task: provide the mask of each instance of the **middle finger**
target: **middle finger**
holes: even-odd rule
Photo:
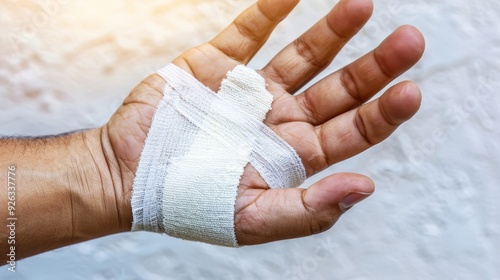
[[[283,50],[263,68],[263,73],[269,78],[280,85],[287,91],[292,94],[324,69],[340,51],[350,38],[356,34],[367,21],[371,15],[373,10],[373,4],[371,0],[343,0],[336,5],[327,16],[322,19],[306,32]]]

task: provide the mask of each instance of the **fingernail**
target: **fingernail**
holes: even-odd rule
[[[371,195],[371,193],[366,193],[354,192],[356,193],[351,193],[346,196],[339,204],[339,207],[342,212],[345,212],[351,208],[356,204],[360,202],[365,199]]]

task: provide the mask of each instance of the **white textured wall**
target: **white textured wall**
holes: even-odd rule
[[[371,49],[398,25],[409,23],[421,28],[427,40],[427,52],[419,65],[403,77],[419,82],[425,95],[421,112],[388,141],[357,157],[332,167],[328,172],[351,171],[371,175],[379,189],[373,197],[353,209],[330,231],[318,236],[235,250],[181,241],[153,234],[127,234],[110,237],[43,254],[20,262],[19,271],[14,277],[1,267],[0,279],[354,279],[500,279],[500,95],[500,7],[496,1],[375,0],[376,12],[367,30],[355,38],[328,70],[334,70]],[[209,39],[252,1],[220,0],[151,0],[147,1],[101,0],[4,0],[0,9],[0,135],[42,135],[98,126],[105,123],[131,88],[150,72],[163,65],[183,50]],[[288,19],[284,22],[251,65],[260,68],[278,50],[327,12],[336,0],[304,0]]]

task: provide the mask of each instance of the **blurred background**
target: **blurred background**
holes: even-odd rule
[[[346,214],[332,230],[317,236],[239,249],[230,249],[183,241],[155,234],[139,233],[117,235],[53,251],[21,261],[15,275],[0,267],[0,279],[353,279],[500,279],[500,76],[500,6],[494,1],[374,0],[376,6],[373,18],[364,30],[356,36],[321,77],[352,61],[373,48],[398,25],[413,24],[423,32],[427,41],[427,51],[421,62],[401,78],[414,80],[421,86],[424,96],[422,108],[415,118],[382,144],[356,157],[336,165],[308,181],[305,186],[328,173],[348,171],[366,174],[374,179],[378,188],[375,195]],[[0,136],[47,135],[100,126],[106,122],[129,92],[141,79],[167,63],[178,54],[211,38],[253,1],[245,0],[155,0],[143,1],[121,0],[4,0],[0,9]],[[280,26],[250,66],[260,68],[279,50],[323,16],[338,0],[304,0]]]

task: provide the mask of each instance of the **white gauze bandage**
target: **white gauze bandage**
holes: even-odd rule
[[[238,66],[228,74],[217,94],[190,75],[171,63],[157,73],[167,82],[164,91],[164,97],[158,105],[140,160],[134,183],[132,196],[133,230],[144,230],[163,233],[179,238],[232,247],[238,246],[234,229],[234,209],[238,186],[246,164],[251,163],[271,188],[286,188],[299,186],[306,178],[305,170],[300,158],[294,149],[262,122],[271,107],[273,97],[266,89],[265,81],[257,72],[244,66]]]

